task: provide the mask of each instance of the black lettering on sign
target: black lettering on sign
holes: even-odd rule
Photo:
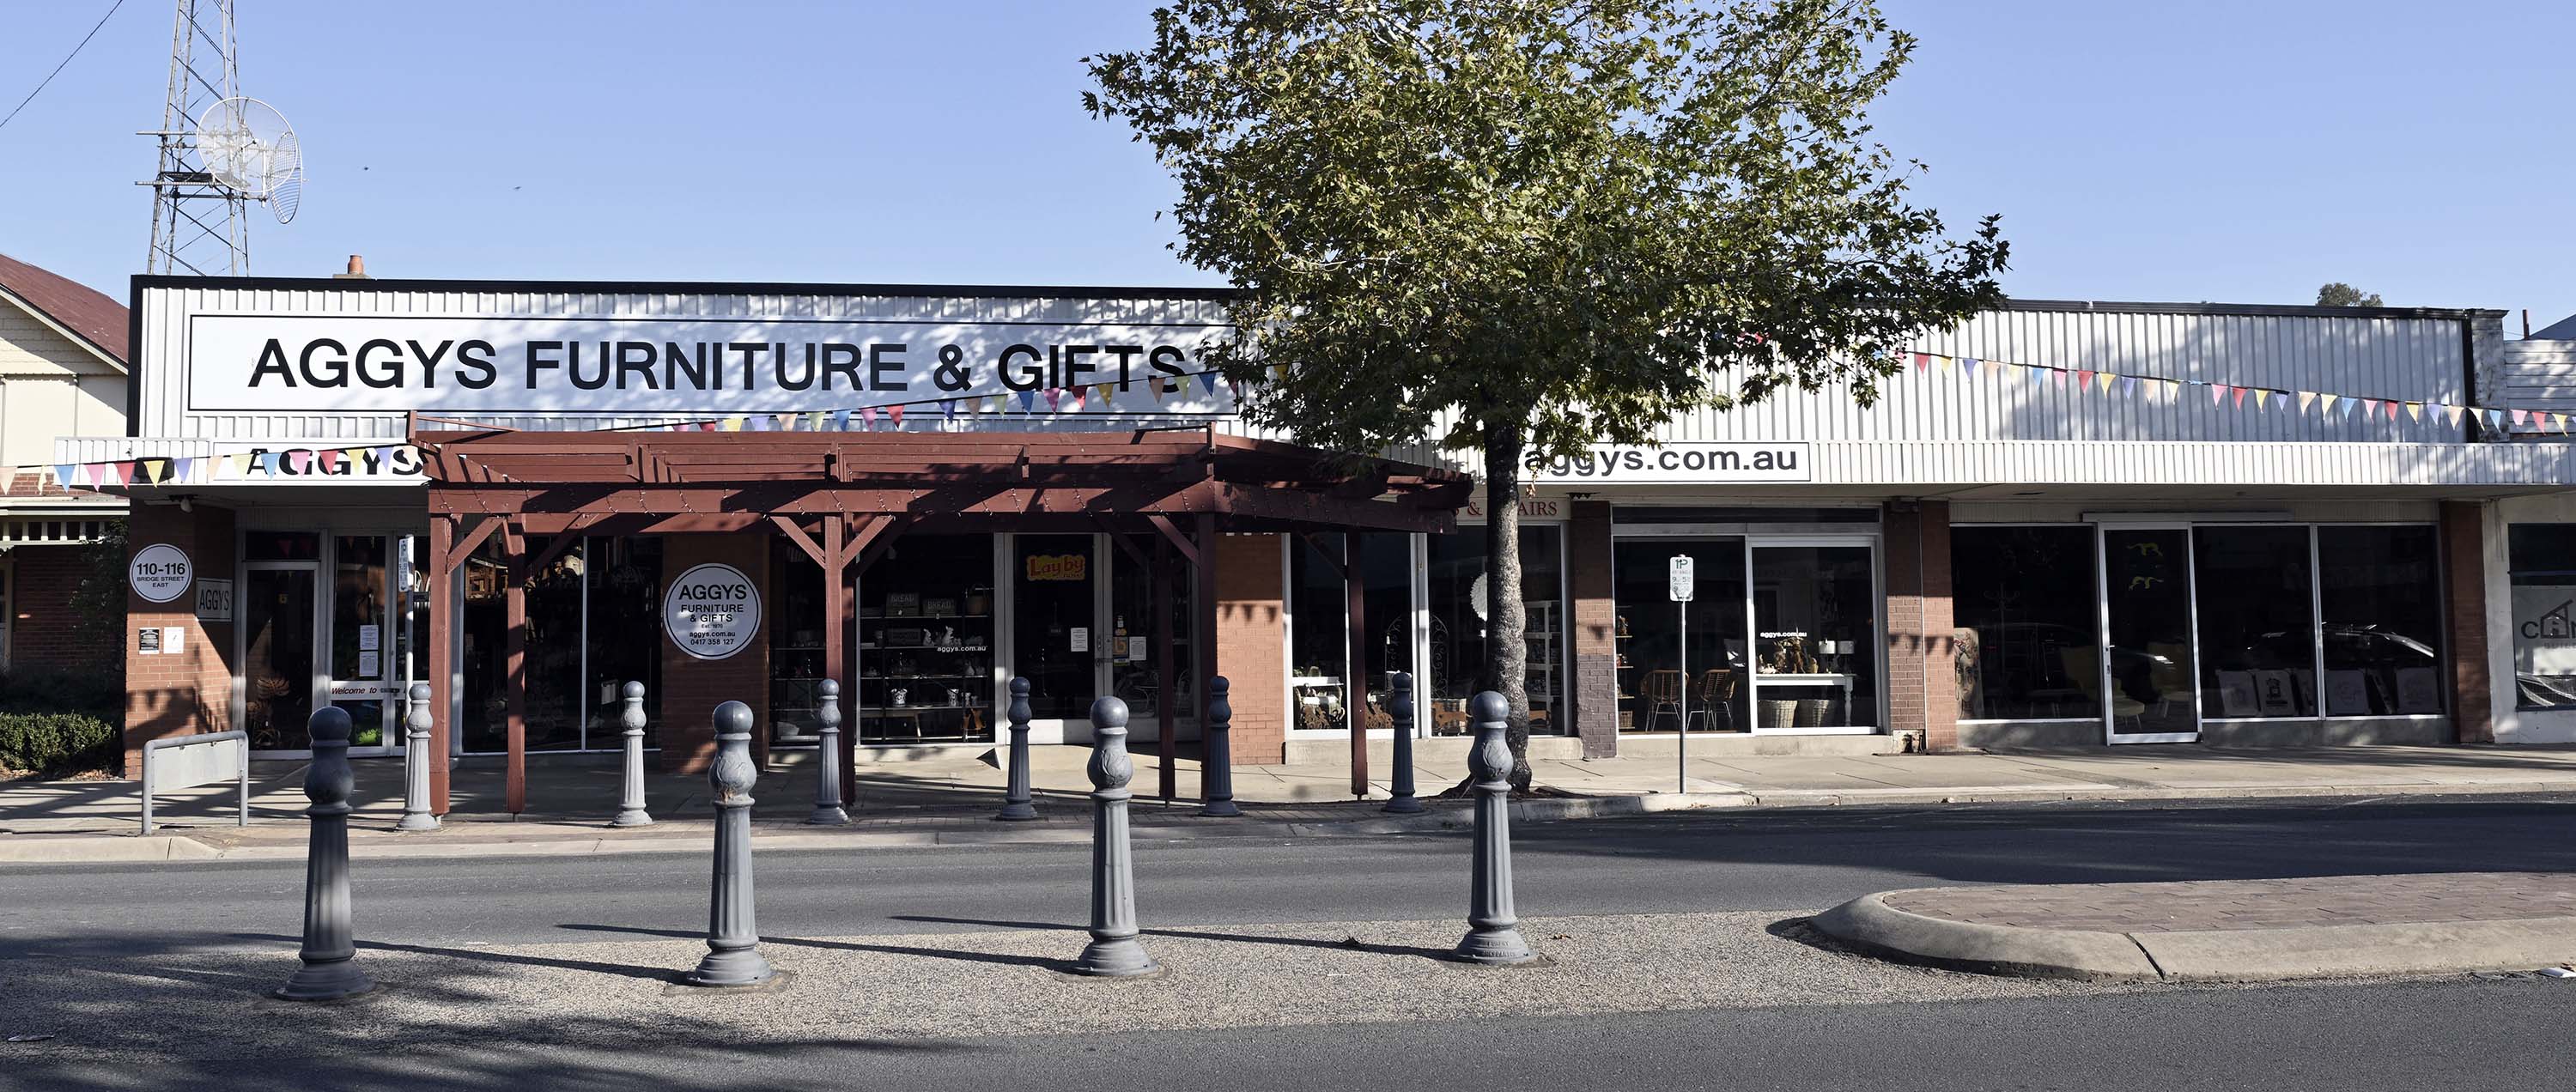
[[[496,350],[490,342],[478,338],[462,343],[457,349],[458,380],[463,386],[478,390],[490,387],[497,377],[497,371],[491,359]],[[465,369],[472,369],[475,374],[465,374]]]
[[[273,372],[288,387],[294,387],[296,383],[294,373],[284,354],[280,340],[272,337],[266,342],[259,355],[249,385],[253,388],[259,387],[263,378]]]

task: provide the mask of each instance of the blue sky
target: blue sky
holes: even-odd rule
[[[240,84],[295,120],[312,166],[302,216],[289,227],[254,220],[254,271],[274,275],[330,274],[355,252],[382,276],[1147,284],[1211,283],[1166,252],[1170,182],[1121,128],[1090,121],[1078,108],[1082,54],[1142,43],[1150,32],[1144,0],[1017,3],[600,2],[447,0],[432,4],[241,0]],[[2576,312],[2576,142],[2570,139],[2576,4],[2273,0],[2155,3],[1885,0],[1890,16],[1923,39],[1915,65],[1876,112],[1881,138],[1931,167],[1917,191],[1958,225],[2000,211],[2015,252],[2007,290],[2027,297],[2305,303],[2325,280],[2349,280],[2397,304],[2530,308],[2537,324]],[[148,173],[166,79],[169,0],[128,0],[95,39],[0,137],[0,249],[122,296],[149,239]],[[112,0],[0,0],[0,112],[6,112],[91,26]]]

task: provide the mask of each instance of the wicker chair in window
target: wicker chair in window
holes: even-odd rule
[[[1703,731],[1735,731],[1732,719],[1732,702],[1742,682],[1740,673],[1731,669],[1711,669],[1703,672],[1694,691],[1694,700],[1698,706],[1692,711]]]
[[[1678,669],[1655,669],[1647,673],[1642,679],[1639,690],[1640,697],[1647,704],[1644,712],[1637,717],[1637,730],[1650,731],[1654,729],[1659,718],[1667,713],[1673,716],[1677,727],[1683,727],[1683,709],[1681,700],[1684,684],[1684,674]]]

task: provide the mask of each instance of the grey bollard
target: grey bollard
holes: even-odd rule
[[[1130,781],[1134,770],[1126,747],[1129,708],[1117,697],[1100,697],[1089,712],[1095,738],[1087,772],[1092,785],[1094,817],[1089,934],[1093,938],[1078,957],[1074,970],[1082,974],[1107,977],[1133,977],[1159,969],[1138,941],[1129,821]]]
[[[1509,776],[1514,764],[1505,736],[1510,707],[1503,694],[1484,690],[1473,697],[1470,710],[1478,737],[1469,754],[1475,810],[1469,929],[1453,953],[1458,960],[1487,965],[1521,964],[1537,957],[1520,934],[1514,905],[1509,822]]]
[[[1391,675],[1388,712],[1393,723],[1391,796],[1388,802],[1381,810],[1389,813],[1410,814],[1424,812],[1424,806],[1417,797],[1413,758],[1414,698],[1412,691],[1413,679],[1409,673],[1396,672]]]
[[[1213,817],[1232,817],[1242,815],[1234,800],[1231,775],[1230,731],[1231,708],[1229,698],[1230,684],[1226,677],[1219,675],[1210,680],[1207,723],[1204,727],[1202,769],[1201,773],[1203,806],[1198,815]]]
[[[647,717],[643,708],[646,687],[639,681],[627,681],[621,688],[623,707],[621,713],[623,760],[620,807],[609,825],[620,828],[650,826],[654,821],[646,808],[643,749]]]
[[[295,1001],[329,1001],[364,993],[375,988],[370,978],[355,966],[348,846],[348,820],[354,778],[347,754],[353,724],[346,711],[336,706],[328,706],[314,713],[307,724],[313,754],[303,789],[312,804],[305,813],[310,818],[301,966],[274,996]]]
[[[1024,821],[1039,818],[1033,806],[1028,738],[1032,713],[1029,697],[1031,687],[1027,678],[1014,676],[1009,683],[1010,700],[1006,713],[1009,731],[1008,754],[1008,779],[1005,803],[994,818],[1004,821]]]
[[[396,830],[411,832],[437,830],[442,823],[430,810],[430,747],[431,719],[430,711],[431,689],[427,683],[414,683],[408,688],[405,721],[405,782],[404,809]]]
[[[825,678],[817,686],[818,706],[817,712],[819,745],[818,750],[816,800],[814,811],[805,822],[812,825],[847,825],[850,821],[841,796],[841,728],[843,717],[840,705],[840,687],[837,681]]]
[[[754,802],[749,792],[758,776],[749,751],[754,716],[744,703],[729,700],[716,707],[713,717],[718,751],[709,773],[717,811],[709,918],[708,955],[680,980],[688,985],[716,987],[747,986],[768,981],[776,973],[759,952],[750,839],[750,810]]]

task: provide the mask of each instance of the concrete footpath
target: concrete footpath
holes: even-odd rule
[[[1713,808],[2100,800],[2117,801],[2576,792],[2576,748],[2402,747],[2239,749],[2175,746],[1924,755],[1885,754],[1886,736],[1800,741],[1802,754],[1765,754],[1777,738],[1694,738],[1687,764],[1678,760],[1670,739],[1631,739],[1618,759],[1533,758],[1536,783],[1550,792],[1515,803],[1515,820],[1525,823]],[[712,814],[704,777],[654,774],[646,779],[654,827],[611,831],[620,775],[608,755],[539,755],[528,762],[527,811],[507,812],[499,764],[473,759],[456,769],[445,830],[396,836],[402,763],[392,758],[357,759],[353,854],[441,856],[686,851],[704,847]],[[1082,747],[1042,747],[1033,756],[1039,822],[994,823],[1003,780],[995,750],[974,748],[910,752],[862,764],[848,827],[811,827],[814,769],[785,754],[756,785],[756,836],[766,849],[1071,841],[1088,837]],[[166,792],[155,805],[163,830],[140,837],[138,786],[117,780],[0,783],[0,863],[241,859],[296,856],[302,853],[303,762],[254,763],[250,827],[236,829],[229,786]],[[1434,800],[1422,816],[1387,816],[1386,747],[1376,743],[1367,794],[1354,796],[1347,759],[1237,768],[1235,787],[1243,819],[1197,818],[1200,769],[1192,756],[1175,759],[1173,800],[1159,800],[1160,758],[1136,754],[1137,828],[1144,838],[1365,835],[1465,825],[1463,803]],[[1427,798],[1463,776],[1463,740],[1436,738],[1416,751],[1416,783]]]
[[[1847,902],[1813,919],[1818,931],[1860,950],[1910,962],[2010,976],[2104,981],[2239,982],[2478,971],[2567,970],[2576,960],[2576,874],[2494,872],[2187,882],[1923,888],[1877,893]]]

